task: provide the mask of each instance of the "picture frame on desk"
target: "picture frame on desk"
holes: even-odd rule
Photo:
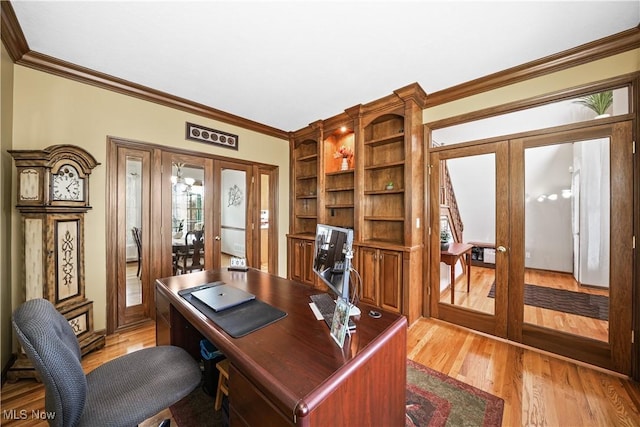
[[[336,301],[336,307],[334,313],[330,334],[334,341],[342,348],[344,344],[345,338],[348,332],[349,308],[349,304],[340,296]]]

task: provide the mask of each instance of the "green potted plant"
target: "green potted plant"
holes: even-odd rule
[[[581,98],[574,102],[584,106],[592,110],[597,114],[596,118],[603,117],[605,116],[607,111],[611,106],[613,102],[613,94],[611,90],[593,94]]]
[[[446,250],[448,249],[450,244],[449,241],[451,236],[448,230],[443,228],[440,232],[440,242],[441,250]]]

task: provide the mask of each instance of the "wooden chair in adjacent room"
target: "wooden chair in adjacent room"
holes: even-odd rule
[[[200,230],[191,230],[185,234],[185,246],[183,252],[179,254],[177,264],[177,273],[182,274],[198,270],[204,270],[204,232]]]
[[[142,252],[141,241],[141,229],[137,227],[132,227],[132,232],[135,243],[137,247],[137,259],[138,265],[137,272],[137,276],[140,277],[141,271]]]

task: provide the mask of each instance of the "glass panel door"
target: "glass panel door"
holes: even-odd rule
[[[631,123],[596,126],[583,130],[562,132],[516,141],[512,144],[513,157],[523,159],[522,166],[515,162],[511,183],[523,181],[524,209],[512,218],[513,235],[521,233],[523,244],[512,253],[510,300],[518,305],[514,312],[514,339],[520,330],[523,343],[564,355],[626,374],[631,372],[632,289],[633,239],[633,145],[631,141]]]
[[[247,182],[247,171],[230,165],[223,165],[220,171],[220,183],[221,187],[220,196],[220,221],[219,240],[220,244],[219,261],[221,266],[229,266],[231,257],[242,258],[246,260],[247,265],[252,265],[250,242],[247,241],[247,226],[253,223],[249,220],[251,215],[248,211],[249,188]]]
[[[173,162],[171,167],[172,171],[171,178],[171,233],[173,274],[183,274],[205,270],[205,250],[204,246],[205,236],[204,215],[205,217],[204,205],[205,201],[204,196],[204,167],[197,166],[179,162]]]
[[[260,237],[259,260],[259,268],[263,271],[270,272],[269,261],[269,247],[270,243],[269,239],[270,223],[270,174],[266,173],[260,173]]]
[[[531,324],[608,342],[609,328],[609,275],[610,253],[609,237],[610,219],[610,138],[603,138],[535,147],[525,148],[525,257],[524,322]]]
[[[505,141],[482,146],[438,150],[431,153],[431,165],[436,169],[431,171],[431,186],[432,244],[433,252],[431,274],[432,315],[439,318],[500,335],[506,335],[506,287],[508,268],[506,249],[502,252],[495,252],[500,248],[507,248],[508,224],[504,219],[508,212],[506,185],[507,146]]]
[[[131,307],[142,303],[142,265],[143,261],[142,250],[142,158],[131,156],[126,156],[126,198],[125,202],[126,218],[126,226],[125,230],[131,230],[131,232],[126,234],[126,292],[125,303],[126,307]]]
[[[117,172],[114,183],[116,189],[114,197],[116,201],[115,241],[117,246],[115,268],[115,294],[111,308],[115,322],[109,322],[109,330],[116,330],[151,317],[151,274],[149,228],[150,184],[151,154],[147,151],[114,146],[116,157],[115,161]]]
[[[213,160],[195,156],[164,153],[162,163],[162,231],[162,277],[197,272],[213,267],[213,204]]]

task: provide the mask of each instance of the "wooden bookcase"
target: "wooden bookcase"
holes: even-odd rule
[[[292,166],[291,171],[291,189],[293,196],[291,200],[291,234],[314,235],[318,219],[318,191],[319,185],[318,176],[320,160],[319,145],[319,128],[310,126],[304,133],[300,133],[297,139],[292,137],[291,151]]]
[[[316,224],[321,223],[354,229],[354,266],[362,277],[361,297],[367,302],[389,310],[405,314],[411,323],[421,316],[423,295],[423,232],[421,225],[424,221],[424,168],[422,111],[425,105],[426,95],[419,85],[412,84],[376,101],[352,107],[333,117],[316,122],[291,134],[292,190],[293,194],[289,242],[289,278],[300,278],[306,270],[297,264],[310,262],[299,248],[305,246],[303,240],[313,240]],[[341,170],[341,159],[334,156],[342,146],[353,151],[347,170]]]
[[[353,153],[355,152],[355,134],[352,121],[347,115],[341,115],[333,119],[333,124],[327,120],[323,126],[334,126],[324,131],[322,169],[324,173],[322,178],[323,188],[324,211],[320,216],[321,223],[348,228],[354,228],[355,208],[355,172],[353,155],[347,158],[348,169],[340,169],[343,161],[339,154],[339,149],[344,148]]]
[[[364,130],[363,154],[364,158],[364,209],[363,226],[361,237],[364,242],[371,241],[382,241],[399,245],[403,245],[405,240],[404,229],[405,215],[404,211],[405,181],[404,116],[389,114],[374,119]]]

